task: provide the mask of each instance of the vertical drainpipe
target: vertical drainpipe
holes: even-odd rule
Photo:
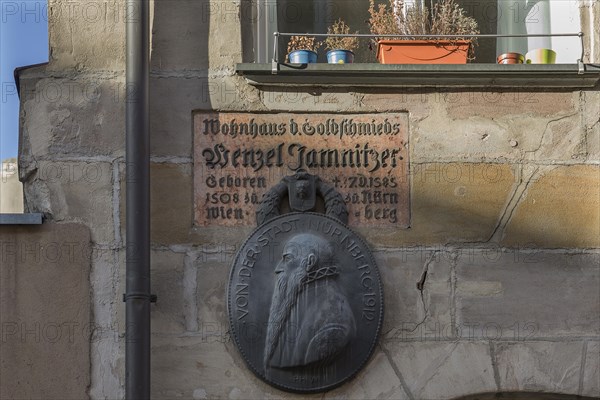
[[[150,290],[150,185],[149,168],[150,164],[149,123],[149,0],[127,0],[126,5],[126,291],[124,298],[126,305],[126,355],[125,388],[127,400],[144,400],[150,398],[150,303],[154,300]]]

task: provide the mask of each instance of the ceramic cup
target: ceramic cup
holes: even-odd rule
[[[556,59],[556,52],[550,49],[538,48],[540,49],[534,49],[530,51],[526,54],[526,59],[528,64],[554,64]]]

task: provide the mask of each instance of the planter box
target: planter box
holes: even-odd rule
[[[469,49],[471,42],[467,40],[454,40],[452,41],[442,40],[379,40],[377,50],[377,59],[382,64],[466,64]]]

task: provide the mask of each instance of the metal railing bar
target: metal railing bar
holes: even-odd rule
[[[325,37],[368,37],[372,38],[389,37],[424,38],[438,37],[451,38],[477,38],[481,37],[494,38],[507,38],[514,37],[512,38],[527,37],[584,37],[584,32],[572,33],[538,34],[459,34],[455,35],[441,34],[391,34],[387,35],[377,34],[331,34],[309,33],[291,33],[275,32],[274,36],[302,36]]]

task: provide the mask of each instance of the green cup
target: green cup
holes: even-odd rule
[[[554,64],[556,59],[556,52],[550,49],[541,48],[537,49],[533,49],[526,54],[526,63],[531,64]]]

